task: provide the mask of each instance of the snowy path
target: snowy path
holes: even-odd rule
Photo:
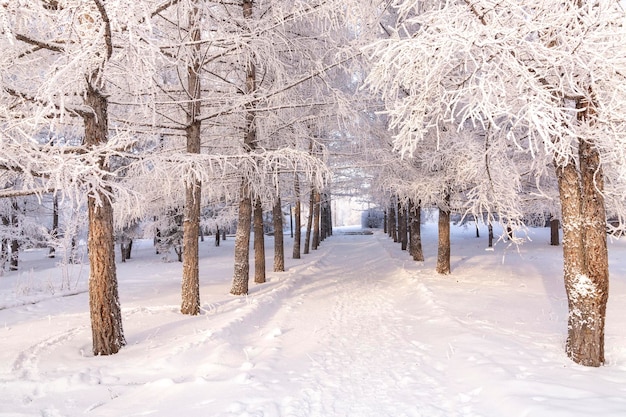
[[[252,285],[249,297],[229,297],[233,240],[226,241],[221,248],[204,247],[201,297],[203,314],[192,318],[178,313],[180,284],[178,263],[164,263],[154,258],[149,244],[130,262],[118,266],[127,346],[116,356],[91,358],[87,294],[79,292],[71,297],[46,297],[32,305],[9,302],[0,313],[5,349],[0,351],[0,417],[148,416],[169,417],[173,415],[224,417],[502,417],[583,417],[602,409],[602,416],[626,416],[626,334],[624,330],[625,281],[614,280],[607,331],[608,366],[594,370],[571,364],[562,351],[566,311],[557,248],[527,246],[512,254],[503,249],[485,253],[482,243],[460,229],[453,247],[453,275],[442,277],[433,272],[433,245],[426,246],[426,263],[417,263],[379,231],[373,235],[336,235],[323,242],[319,249],[299,260],[288,259],[286,273],[269,273],[267,284]],[[626,273],[619,263],[615,270]]]
[[[319,349],[309,353],[310,367],[296,381],[306,388],[305,409],[310,407],[314,415],[363,416],[386,415],[391,416],[452,415],[451,406],[446,398],[446,394],[436,382],[441,371],[431,364],[424,361],[424,353],[434,347],[421,344],[420,333],[424,331],[423,322],[436,315],[427,293],[409,287],[406,281],[384,255],[377,240],[371,236],[362,238],[357,242],[336,237],[325,252],[308,279],[316,280],[316,272],[332,281],[318,284],[326,294],[318,298],[326,300],[326,305],[316,305],[299,313],[295,318],[300,322],[314,324]]]

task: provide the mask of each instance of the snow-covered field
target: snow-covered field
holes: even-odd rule
[[[85,266],[58,267],[40,251],[25,253],[21,271],[0,276],[0,416],[322,416],[413,416],[436,417],[469,416],[626,416],[626,242],[610,242],[611,285],[606,334],[606,367],[586,368],[573,364],[564,354],[567,311],[561,271],[561,247],[548,246],[548,229],[530,229],[531,241],[518,248],[499,241],[494,251],[486,251],[486,237],[476,238],[473,226],[452,228],[452,276],[435,275],[436,225],[427,224],[423,227],[426,262],[416,263],[379,230],[372,235],[341,235],[339,230],[316,250],[297,261],[288,256],[286,273],[268,272],[269,283],[252,286],[248,298],[228,295],[232,273],[233,237],[214,248],[211,238],[201,244],[201,282],[202,314],[193,318],[179,314],[181,263],[163,263],[148,241],[135,242],[134,258],[117,267],[127,346],[117,355],[96,358],[92,356]],[[268,238],[267,264],[272,268],[272,239]],[[291,239],[287,237],[286,254],[291,255]]]

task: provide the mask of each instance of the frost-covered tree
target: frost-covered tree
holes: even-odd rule
[[[619,196],[623,195],[625,170],[624,140],[626,85],[623,80],[626,69],[626,30],[624,12],[619,1],[485,1],[413,2],[394,1],[400,19],[390,39],[373,43],[368,51],[374,63],[369,81],[373,90],[382,95],[394,134],[394,146],[402,155],[411,156],[422,142],[434,140],[441,124],[450,123],[461,132],[468,124],[489,131],[490,146],[503,149],[508,142],[537,160],[532,166],[535,176],[544,176],[547,169],[554,169],[558,183],[563,226],[564,274],[569,306],[567,353],[575,362],[592,366],[604,364],[604,325],[608,288],[608,265],[606,243],[606,209],[623,219],[624,208]],[[505,199],[498,199],[499,209],[511,206]],[[492,159],[490,173],[495,177],[499,170]],[[511,181],[520,181],[520,176],[512,172],[507,172]],[[500,166],[516,166],[510,159],[505,159]],[[456,149],[463,149],[463,140]]]
[[[109,162],[125,150],[132,140],[122,126],[108,124],[116,102],[122,102],[143,83],[145,54],[137,53],[137,39],[150,39],[152,35],[147,21],[153,2],[116,1],[42,0],[3,2],[0,9],[2,57],[1,67],[0,114],[3,151],[2,168],[22,177],[20,188],[2,191],[5,196],[14,193],[40,193],[59,190],[69,196],[87,196],[87,208],[89,216],[90,306],[94,355],[115,354],[125,343],[122,327],[114,254],[112,201],[120,189]],[[51,141],[43,143],[36,139],[45,135],[53,131],[59,136],[83,138],[78,146],[69,145],[61,146]]]

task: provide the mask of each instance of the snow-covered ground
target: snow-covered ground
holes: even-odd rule
[[[201,282],[202,314],[193,318],[179,314],[181,263],[164,263],[148,241],[135,242],[133,259],[117,267],[127,346],[117,355],[96,358],[92,356],[85,266],[57,267],[40,251],[25,253],[21,271],[0,276],[0,416],[320,416],[413,416],[436,417],[469,416],[626,416],[626,242],[611,242],[610,249],[612,275],[606,334],[606,367],[587,368],[573,364],[564,354],[567,311],[561,271],[561,248],[548,246],[548,229],[530,229],[531,241],[518,248],[499,241],[494,251],[486,251],[486,237],[476,238],[473,226],[452,228],[452,276],[435,275],[436,226],[428,223],[423,227],[426,262],[416,263],[380,230],[371,235],[341,235],[339,230],[316,250],[297,261],[288,256],[286,273],[268,272],[268,284],[252,285],[249,297],[228,295],[232,273],[233,237],[214,248],[211,238],[201,244]],[[267,264],[272,268],[272,239],[268,238]],[[286,254],[291,254],[291,239],[287,238]]]

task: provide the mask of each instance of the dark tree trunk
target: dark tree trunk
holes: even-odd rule
[[[450,196],[446,194],[443,205],[439,209],[438,234],[438,251],[436,271],[440,274],[445,275],[451,273],[450,260],[451,249],[450,246],[450,211],[449,206]]]
[[[10,243],[11,254],[9,265],[9,269],[12,271],[17,271],[19,268],[19,254],[20,244],[19,239],[13,238]],[[19,205],[16,198],[12,198],[12,211],[10,219],[11,226],[15,237],[19,232],[19,220],[18,215],[19,209]]]
[[[390,237],[392,238],[394,242],[398,242],[398,238],[396,224],[396,213],[395,204],[392,202],[389,209],[389,224],[388,228]]]
[[[321,214],[320,205],[320,193],[316,190],[314,190],[314,196],[313,219],[313,225],[312,248],[313,250],[317,250],[319,246],[320,242],[320,218]]]
[[[285,269],[284,241],[283,230],[283,216],[280,196],[279,198],[278,196],[273,207],[274,242],[274,259],[273,268],[274,272],[283,272]]]
[[[384,232],[386,235],[388,232],[388,226],[387,222],[388,222],[387,214],[387,210],[384,210],[383,226]]]
[[[315,191],[313,188],[310,193],[309,204],[309,213],[307,221],[307,226],[306,230],[303,254],[309,254],[309,247],[311,239],[311,232],[313,220],[314,213],[315,197]]]
[[[240,197],[238,222],[235,239],[234,272],[232,285],[230,293],[234,295],[243,295],[248,293],[249,271],[249,253],[250,237],[252,214],[252,204],[246,178],[242,182]]]
[[[491,248],[493,247],[493,240],[494,236],[493,231],[493,227],[491,222],[489,222],[488,225],[488,247]]]
[[[301,259],[301,208],[300,193],[299,178],[296,173],[294,180],[294,184],[296,201],[294,207],[294,221],[295,223],[294,230],[293,259]]]
[[[262,205],[260,197],[257,196],[255,200],[254,213],[253,215],[254,219],[254,248],[255,270],[255,283],[266,283],[266,277],[265,254],[264,234],[263,213]]]
[[[186,178],[183,226],[183,246],[182,251],[183,271],[181,293],[181,313],[191,315],[197,315],[200,311],[199,278],[199,246],[198,239],[200,222],[201,196],[201,182],[196,178]],[[201,122],[198,118],[201,105],[201,83],[199,74],[201,66],[201,52],[200,48],[201,32],[199,27],[200,19],[198,5],[194,3],[189,13],[191,48],[191,62],[187,68],[187,86],[188,98],[186,138],[187,144],[187,152],[191,154],[199,154],[201,147]]]
[[[120,248],[121,262],[126,262],[126,260],[131,258],[132,244],[133,243],[132,239],[124,238],[122,238],[120,244]]]
[[[513,231],[511,227],[512,226],[506,226],[506,231],[507,239],[511,241],[513,240],[514,236]]]
[[[407,227],[406,210],[399,201],[397,206],[398,218],[398,226],[399,240],[401,244],[401,250],[407,250],[408,238],[407,234],[408,232]]]
[[[550,223],[550,245],[555,246],[559,246],[560,242],[559,241],[559,231],[560,223],[558,219],[556,218],[551,218]]]
[[[321,197],[320,206],[320,243],[326,239],[328,230],[327,223],[327,197],[326,193],[322,193],[320,197]]]
[[[155,254],[160,254],[161,237],[161,233],[160,229],[157,228],[156,231],[155,236],[153,241],[155,249]]]
[[[52,201],[53,205],[52,226],[51,233],[50,233],[52,241],[49,247],[48,258],[55,258],[56,252],[56,247],[58,235],[59,225],[58,194],[55,192],[53,196],[53,200]]]
[[[415,261],[424,261],[421,239],[421,203],[414,204],[412,200],[409,200],[409,214],[410,236],[410,253]]]
[[[10,246],[11,248],[11,252],[9,268],[12,271],[17,271],[19,268],[19,252],[20,244],[18,240],[14,239],[13,239]]]

